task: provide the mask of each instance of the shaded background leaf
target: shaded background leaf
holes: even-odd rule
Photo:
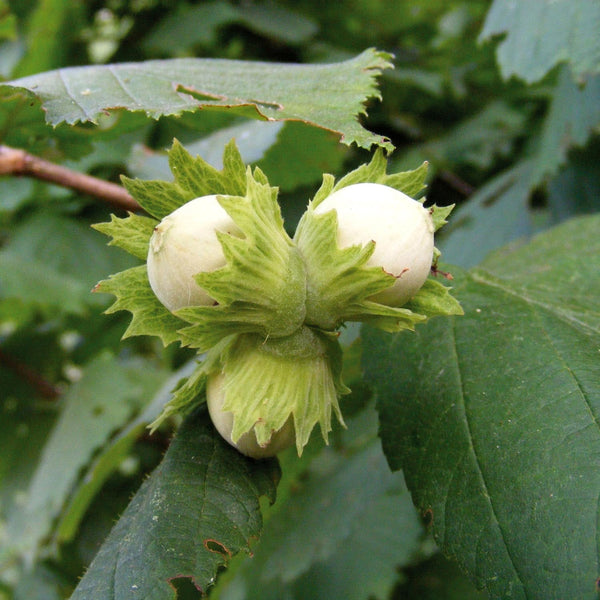
[[[498,61],[505,78],[515,75],[530,83],[537,81],[560,62],[569,62],[573,72],[578,79],[599,73],[600,68],[600,42],[595,34],[600,23],[600,5],[592,0],[571,0],[567,2],[555,2],[551,0],[529,0],[525,2],[515,2],[511,0],[494,0],[486,19],[481,35],[482,40],[500,34],[507,34],[498,47]]]
[[[41,545],[48,536],[52,525],[75,486],[81,470],[99,448],[103,446],[111,435],[143,405],[147,395],[158,385],[164,375],[160,371],[145,369],[140,365],[124,365],[105,353],[89,364],[85,370],[83,378],[72,386],[64,401],[61,412],[41,454],[40,460],[27,487],[20,490],[22,497],[19,507],[8,516],[6,527],[6,539],[0,561],[16,553],[25,556],[31,565]]]

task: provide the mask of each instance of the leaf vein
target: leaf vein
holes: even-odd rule
[[[144,103],[137,98],[130,90],[129,86],[127,86],[125,82],[121,76],[117,73],[113,64],[108,64],[107,69],[108,73],[115,79],[119,86],[125,93],[133,102],[137,106],[143,106]]]
[[[580,319],[572,312],[561,309],[558,305],[541,301],[525,293],[523,289],[514,289],[502,284],[500,279],[493,278],[493,279],[485,277],[486,274],[493,276],[488,272],[480,268],[470,274],[474,281],[502,291],[508,295],[519,299],[531,305],[540,307],[553,313],[553,315],[570,324],[586,330],[590,330],[596,333],[600,333],[600,329],[593,327],[589,322],[585,322]],[[599,314],[595,311],[588,311],[588,314]]]
[[[63,69],[57,69],[57,75],[59,80],[65,90],[66,93],[73,103],[81,112],[84,116],[85,119],[90,119],[90,115],[82,106],[76,99],[70,88],[64,75]]]
[[[468,442],[473,454],[475,467],[479,476],[485,497],[488,498],[489,505],[493,519],[499,532],[508,557],[514,572],[520,582],[526,599],[529,596],[525,587],[523,578],[511,553],[507,539],[497,514],[492,495],[489,490],[486,481],[483,468],[479,459],[475,445],[474,438],[467,408],[467,396],[460,361],[460,354],[457,347],[456,341],[457,337],[456,332],[456,320],[452,320],[453,349],[458,378],[465,424],[467,431]]]
[[[547,327],[536,311],[532,311],[540,328],[543,332],[547,340],[547,342],[555,354],[557,359],[563,367],[563,371],[567,373],[574,383],[575,386],[579,392],[584,403],[589,413],[591,419],[600,432],[600,418],[595,412],[589,398],[584,389],[584,387],[574,371],[565,359],[563,354],[555,343]]]

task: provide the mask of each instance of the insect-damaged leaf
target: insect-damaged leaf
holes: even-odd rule
[[[232,556],[243,550],[248,551],[250,541],[258,537],[262,528],[259,498],[264,495],[274,501],[276,484],[279,478],[279,467],[275,460],[256,461],[245,457],[224,442],[211,424],[206,411],[202,408],[184,422],[161,463],[137,493],[101,548],[70,600],[107,600],[136,597],[152,600],[164,600],[176,596],[170,582],[177,577],[190,578],[196,587],[205,591],[213,582],[218,568],[227,563]]]

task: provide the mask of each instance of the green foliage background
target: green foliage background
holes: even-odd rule
[[[175,138],[219,170],[224,146],[234,136],[246,162],[259,166],[280,189],[280,199],[290,232],[327,171],[339,176],[369,159],[374,144],[391,149],[392,171],[409,170],[429,161],[427,202],[458,207],[436,241],[466,316],[434,319],[413,333],[391,334],[351,327],[344,331],[345,379],[354,391],[342,404],[349,430],[336,430],[328,448],[315,437],[300,460],[292,451],[266,463],[247,460],[221,442],[201,410],[182,425],[174,420],[149,437],[147,429],[180,381],[195,369],[195,353],[150,337],[121,338],[130,320],[126,313],[103,314],[112,299],[89,292],[98,281],[141,262],[107,243],[91,224],[110,221],[110,205],[34,179],[0,177],[0,599],[15,600],[166,598],[356,599],[597,598],[600,467],[600,218],[600,71],[599,4],[593,1],[425,0],[256,1],[108,0],[101,2],[0,0],[0,125],[0,142],[116,183],[120,174],[147,179],[170,179],[165,151]]]

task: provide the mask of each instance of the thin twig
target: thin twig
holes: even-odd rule
[[[48,400],[56,400],[61,394],[58,388],[44,378],[27,365],[0,350],[0,363],[12,371],[23,380],[33,387],[38,392],[40,396]]]
[[[131,211],[140,211],[141,207],[122,186],[66,168],[28,153],[24,150],[12,148],[4,145],[0,145],[0,175],[11,174],[11,175],[32,177],[73,189],[79,192],[97,197],[110,203],[115,207]]]
[[[439,172],[439,176],[444,182],[464,196],[468,197],[474,193],[475,189],[472,185],[465,181],[453,172],[445,169]]]

